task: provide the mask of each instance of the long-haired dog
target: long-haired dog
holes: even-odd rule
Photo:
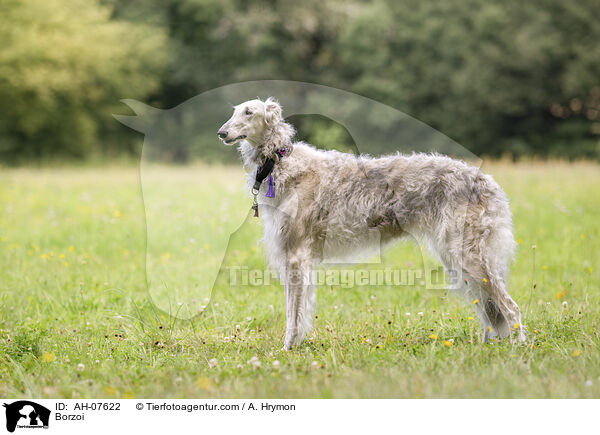
[[[512,230],[512,219],[507,196],[492,177],[461,161],[434,154],[393,155],[379,158],[319,150],[302,142],[291,143],[295,129],[283,120],[281,107],[273,98],[263,101],[256,99],[235,106],[233,115],[218,131],[219,138],[228,145],[238,144],[244,163],[250,170],[248,187],[254,195],[256,216],[259,208],[264,224],[264,241],[271,266],[279,272],[285,287],[287,325],[284,344],[285,350],[300,344],[310,330],[316,304],[315,286],[311,278],[313,267],[322,260],[327,250],[350,251],[360,249],[366,232],[378,231],[380,243],[396,240],[408,234],[424,241],[446,269],[459,277],[457,286],[474,304],[483,325],[483,342],[492,337],[513,337],[513,331],[519,340],[525,339],[519,308],[506,290],[510,262],[515,246]],[[295,203],[294,212],[285,212],[289,202]],[[261,200],[260,208],[256,201],[257,194]]]

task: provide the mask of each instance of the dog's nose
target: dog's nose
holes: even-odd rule
[[[223,139],[227,137],[227,131],[219,130],[218,133],[217,132],[219,138]]]

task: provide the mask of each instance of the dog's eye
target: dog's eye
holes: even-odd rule
[[[248,109],[246,109],[245,114],[246,115],[252,115],[252,112]]]

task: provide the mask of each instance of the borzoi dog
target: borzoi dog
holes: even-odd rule
[[[271,267],[278,271],[285,288],[287,322],[284,349],[299,345],[311,329],[316,302],[315,286],[311,279],[313,267],[322,260],[327,246],[342,250],[356,250],[366,231],[378,230],[382,244],[409,234],[425,242],[446,269],[459,274],[457,287],[473,302],[483,325],[483,342],[493,337],[516,337],[521,340],[525,339],[519,308],[506,290],[510,262],[515,246],[512,230],[512,219],[507,196],[492,177],[461,161],[434,154],[393,155],[379,158],[319,150],[302,142],[291,143],[296,130],[282,118],[282,108],[273,98],[263,101],[256,99],[235,106],[233,116],[218,130],[218,136],[226,145],[238,144],[245,166],[250,169],[248,186],[255,199],[253,207],[256,216],[261,215],[264,225],[264,242]],[[286,205],[293,197],[296,205],[294,213],[284,212]]]

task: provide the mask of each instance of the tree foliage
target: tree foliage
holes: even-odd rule
[[[484,0],[465,0],[453,2],[423,2],[409,0],[400,2],[382,1],[365,7],[367,11],[347,26],[340,40],[346,83],[354,85],[356,91],[379,99],[401,108],[444,132],[477,153],[498,155],[504,152],[547,154],[597,155],[597,133],[600,84],[600,28],[596,24],[600,16],[594,1],[566,3],[555,0],[540,2],[515,2],[491,3]],[[570,144],[563,142],[570,136]]]
[[[111,117],[111,112],[119,109],[119,99],[124,96],[143,97],[160,87],[160,72],[166,62],[165,38],[161,30],[143,24],[112,20],[110,8],[89,0],[3,0],[1,4],[0,39],[3,43],[0,55],[0,152],[6,160],[45,159],[61,156],[80,157],[132,145],[123,144],[116,132],[120,130]]]
[[[57,152],[79,156],[117,147],[126,131],[107,117],[121,98],[139,98],[163,108],[172,107],[204,91],[235,82],[266,79],[299,80],[338,87],[384,102],[431,125],[479,155],[525,154],[600,157],[600,11],[595,0],[568,2],[553,0],[491,2],[484,0],[429,1],[398,0],[308,0],[301,2],[282,0],[105,0],[101,2],[78,0],[4,0],[0,37],[7,43],[0,53],[0,107],[5,114],[0,121],[0,151],[5,155],[37,157]],[[299,118],[299,133],[309,140],[349,140],[340,127],[319,118]]]

